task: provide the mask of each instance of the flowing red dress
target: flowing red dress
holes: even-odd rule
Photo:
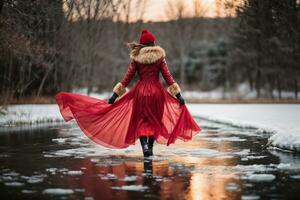
[[[200,128],[194,120],[185,105],[180,105],[177,99],[166,90],[159,79],[160,72],[169,87],[175,82],[168,69],[167,63],[163,57],[153,63],[149,64],[145,64],[132,60],[126,74],[120,83],[126,87],[130,82],[137,71],[138,73],[138,81],[132,88],[112,104],[108,104],[107,101],[87,96],[71,93],[61,92],[56,95],[56,100],[59,106],[60,111],[65,121],[75,119],[81,129],[90,139],[99,144],[111,148],[125,148],[135,143],[139,136],[146,135],[154,135],[156,141],[161,144],[169,144],[173,143],[178,139],[185,141],[191,140],[194,135],[200,132]]]

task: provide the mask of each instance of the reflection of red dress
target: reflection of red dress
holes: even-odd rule
[[[186,141],[191,139],[193,135],[197,134],[200,130],[199,126],[195,122],[185,105],[180,105],[177,99],[166,90],[159,79],[159,73],[161,72],[168,86],[172,86],[175,82],[168,69],[164,56],[164,51],[159,47],[144,47],[141,51],[149,58],[148,54],[154,51],[163,51],[163,55],[157,52],[148,60],[143,57],[132,60],[130,67],[122,80],[119,84],[126,87],[134,76],[136,71],[138,72],[138,81],[130,90],[122,96],[113,104],[109,104],[103,100],[72,93],[61,92],[56,95],[56,100],[59,106],[63,118],[67,121],[75,119],[82,130],[87,136],[95,142],[104,146],[112,148],[125,148],[134,143],[142,135],[153,135],[158,143],[169,145],[179,139]],[[149,52],[146,48],[154,48],[154,50]]]

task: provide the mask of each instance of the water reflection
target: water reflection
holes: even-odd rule
[[[47,128],[31,130],[13,131],[0,134],[0,199],[11,199],[16,196],[20,199],[59,199],[63,198],[72,199],[83,199],[88,196],[97,199],[184,199],[188,200],[241,199],[246,194],[256,194],[263,197],[279,194],[273,188],[279,188],[282,194],[289,189],[296,194],[300,185],[293,183],[284,170],[281,175],[275,178],[281,181],[263,183],[250,183],[240,177],[254,173],[270,173],[266,170],[273,170],[280,161],[299,164],[299,157],[288,157],[283,154],[274,155],[267,151],[262,151],[261,147],[267,140],[252,136],[238,136],[231,134],[232,128],[222,127],[210,130],[208,125],[201,135],[188,143],[179,143],[170,147],[155,145],[155,156],[151,159],[143,159],[141,150],[138,144],[127,149],[118,151],[102,148],[92,143],[77,129],[71,127]],[[50,188],[72,189],[73,194],[44,194],[44,190]],[[295,170],[292,175],[297,178]],[[29,195],[28,191],[35,191]],[[233,130],[242,132],[246,130]],[[282,173],[276,169],[276,173]],[[286,184],[280,184],[284,180]]]
[[[221,169],[208,170],[207,172],[197,172],[197,169],[201,169],[201,162],[191,169],[190,158],[186,160],[180,159],[159,161],[151,159],[140,160],[136,158],[133,160],[125,161],[119,164],[108,166],[102,164],[105,159],[102,158],[96,163],[88,159],[79,160],[68,167],[77,170],[83,169],[84,175],[77,177],[68,177],[67,185],[72,185],[73,188],[84,188],[84,196],[91,196],[95,199],[141,199],[145,198],[162,199],[224,199],[228,198],[233,199],[241,199],[241,182],[236,178],[236,174],[232,173],[228,173]],[[230,159],[222,159],[222,163],[231,162]],[[226,188],[232,184],[234,188]],[[202,162],[207,163],[205,159]]]

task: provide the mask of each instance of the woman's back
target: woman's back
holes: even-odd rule
[[[145,64],[137,63],[138,79],[140,81],[158,81],[159,79],[159,74],[160,70],[161,60],[158,60],[157,62],[150,64]]]
[[[154,82],[159,80],[159,73],[161,72],[168,86],[172,86],[175,82],[168,68],[165,58],[165,50],[158,46],[150,46],[142,48],[137,51],[133,50],[131,52],[130,57],[132,61],[126,73],[120,83],[119,87],[127,87],[137,71],[138,73],[138,80],[143,82],[148,81]],[[116,92],[118,93],[118,89],[116,88]],[[179,88],[176,89],[179,90]]]

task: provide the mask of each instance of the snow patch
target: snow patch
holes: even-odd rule
[[[244,178],[245,179],[250,181],[251,182],[270,182],[274,180],[275,180],[276,177],[274,175],[270,174],[252,174]]]
[[[51,140],[54,142],[64,144],[66,142],[67,138],[56,138]]]
[[[44,181],[44,179],[42,178],[31,178],[27,180],[27,183],[34,184],[40,183]]]
[[[295,175],[291,176],[291,178],[296,179],[300,179],[300,175]]]
[[[6,113],[3,118],[2,116],[0,119],[0,126],[11,126],[25,124],[34,124],[43,123],[50,122],[48,123],[55,122],[60,122],[64,121],[60,114],[58,106],[55,104],[45,104],[41,105],[37,104],[28,104],[26,105],[12,105],[7,107],[7,109]]]
[[[122,190],[135,191],[144,191],[148,189],[148,188],[147,186],[139,185],[123,185],[125,186],[117,187],[112,187],[112,189]]]
[[[124,179],[124,181],[136,181],[137,180],[137,176],[125,176]]]
[[[245,158],[252,160],[257,159],[261,159],[266,157],[268,156],[252,156],[250,155]]]
[[[72,194],[75,192],[71,189],[55,188],[51,188],[43,190],[44,195],[45,194],[56,195],[67,195]]]
[[[169,150],[168,149],[164,150],[162,150],[163,152],[177,154],[175,155],[188,156],[205,157],[213,157],[222,155],[224,154],[216,150],[212,149],[201,148],[193,149],[188,149],[176,148]]]
[[[243,195],[241,198],[241,200],[256,200],[260,199],[260,196],[256,195]]]
[[[243,173],[251,174],[253,173],[260,172],[260,173],[264,172],[268,172],[277,171],[277,166],[272,164],[270,165],[254,164],[252,165],[237,165],[233,167],[233,170]]]
[[[201,139],[215,142],[225,142],[223,141],[233,142],[246,141],[246,139],[243,139],[239,137],[206,137]]]
[[[103,175],[105,176],[101,175],[101,179],[104,180],[111,180],[118,179],[118,177],[114,174],[109,173],[105,175]]]
[[[279,169],[284,170],[288,170],[292,171],[290,170],[294,171],[297,170],[295,171],[300,171],[300,165],[296,165],[288,163],[281,163],[277,166],[278,168]]]
[[[34,190],[27,190],[25,189],[21,191],[22,193],[27,194],[31,194],[37,192]]]
[[[227,184],[227,186],[225,188],[226,190],[231,191],[235,191],[239,189],[238,185],[235,183],[231,183]]]
[[[7,182],[3,184],[7,185],[5,186],[19,187],[24,186],[24,183],[18,182]]]
[[[296,151],[300,152],[300,130],[293,130],[290,128],[285,131],[286,130],[281,130],[276,133],[269,138],[269,144],[280,148],[289,150]]]
[[[68,171],[67,174],[70,175],[81,175],[84,173],[82,171],[78,170],[77,171],[75,170],[71,171]]]

